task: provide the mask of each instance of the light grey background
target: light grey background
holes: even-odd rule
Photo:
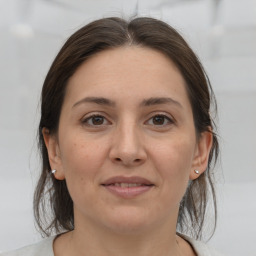
[[[256,144],[256,0],[250,0],[193,0],[128,0],[15,0],[0,0],[0,165],[0,251],[16,248],[36,241],[40,238],[34,228],[32,212],[32,193],[39,170],[36,142],[36,129],[38,121],[38,104],[41,86],[50,64],[67,36],[83,25],[96,18],[111,16],[130,16],[136,13],[165,20],[178,29],[188,41],[201,59],[209,75],[219,103],[219,119],[222,160],[218,167],[219,220],[216,233],[210,243],[227,255],[238,256],[242,255],[255,256],[256,228],[256,156],[255,152]]]

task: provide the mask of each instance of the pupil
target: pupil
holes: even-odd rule
[[[93,124],[95,125],[99,125],[103,123],[103,118],[99,116],[95,116],[97,117],[93,117]]]
[[[153,118],[153,123],[157,125],[160,125],[164,123],[164,117],[160,116],[157,116]]]

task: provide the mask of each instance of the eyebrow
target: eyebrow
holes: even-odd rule
[[[168,104],[170,103],[182,108],[182,104],[177,101],[171,98],[167,97],[153,97],[148,99],[143,100],[141,104],[139,105],[144,106],[150,106],[155,105]]]
[[[116,105],[114,101],[108,99],[103,97],[86,97],[79,101],[74,104],[73,107],[74,107],[83,103],[96,103],[94,104],[109,106],[114,107]]]
[[[147,106],[151,106],[165,104],[170,104],[170,103],[182,108],[182,105],[177,101],[171,98],[167,97],[152,97],[148,99],[144,99],[140,104],[140,107]],[[74,104],[72,108],[83,103],[94,103],[99,105],[103,105],[112,107],[116,106],[116,103],[113,101],[109,99],[102,97],[86,97],[82,99]]]

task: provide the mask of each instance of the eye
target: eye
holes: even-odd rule
[[[86,117],[86,118],[82,120],[82,123],[89,126],[97,126],[106,125],[110,123],[108,121],[104,116],[100,115],[92,115],[88,117]]]
[[[147,121],[148,123],[148,124],[156,126],[163,126],[174,123],[172,119],[169,117],[165,115],[159,114],[157,115],[156,115],[152,117]]]

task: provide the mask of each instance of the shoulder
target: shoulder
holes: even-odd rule
[[[199,241],[184,235],[181,235],[186,241],[190,243],[197,255],[198,256],[224,256],[224,255],[218,252],[213,248],[201,241]]]
[[[13,251],[4,253],[0,253],[0,256],[54,256],[53,249],[53,240],[54,240],[56,236],[52,236],[52,237],[47,238],[38,243],[27,246]]]

